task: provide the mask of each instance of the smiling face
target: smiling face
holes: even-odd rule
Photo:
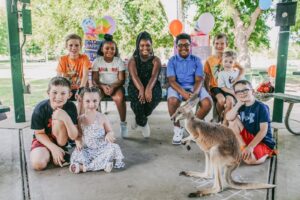
[[[254,92],[251,86],[247,84],[243,84],[239,83],[235,85],[234,88],[235,95],[237,98],[239,100],[246,103],[253,102],[251,101],[255,100],[253,93]]]
[[[96,111],[99,105],[100,99],[100,97],[98,93],[96,92],[86,92],[85,94],[84,92],[83,101],[83,106],[86,112],[87,111]]]
[[[178,54],[183,58],[189,57],[188,56],[190,52],[190,43],[188,39],[180,39],[177,44]]]
[[[79,39],[69,39],[66,43],[66,47],[69,53],[69,56],[72,58],[77,58],[79,55],[81,48],[81,43]]]
[[[139,50],[140,56],[144,57],[145,58],[149,57],[152,53],[152,45],[150,40],[147,40],[144,39],[140,40],[139,46]]]
[[[57,85],[59,86],[52,85],[51,87],[50,85],[50,89],[48,93],[48,95],[50,100],[50,104],[52,108],[53,109],[60,108],[64,107],[63,106],[71,96],[72,95],[70,91],[69,87],[63,86]]]
[[[217,39],[214,41],[214,48],[217,54],[222,54],[227,46],[227,41],[225,37]]]
[[[104,59],[109,59],[109,60],[113,59],[114,55],[115,57],[116,51],[116,45],[112,42],[108,42],[104,43],[104,44],[102,48],[102,52],[103,52]]]

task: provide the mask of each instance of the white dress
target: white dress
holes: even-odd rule
[[[76,148],[73,152],[71,156],[71,164],[75,163],[79,163],[85,166],[87,171],[95,171],[102,170],[110,163],[114,161],[114,168],[123,168],[125,165],[122,160],[124,157],[118,144],[112,143],[105,141],[105,129],[99,125],[99,114],[97,114],[95,120],[92,124],[84,126],[85,125],[80,125],[83,133],[83,147],[81,151],[78,151]]]

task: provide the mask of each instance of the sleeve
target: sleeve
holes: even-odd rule
[[[76,125],[78,124],[78,116],[76,107],[74,103],[70,101],[68,101],[68,106],[66,111],[70,117],[73,123]]]
[[[196,57],[195,58],[196,70],[195,75],[197,76],[204,77],[203,74],[203,66],[200,58]]]
[[[93,61],[92,66],[92,71],[98,71],[99,70],[98,65],[100,57],[98,57]]]
[[[34,110],[32,114],[31,121],[31,129],[36,130],[40,130],[45,129],[44,124],[44,118],[43,114],[39,108],[41,107],[37,106]]]
[[[118,58],[118,71],[125,71],[125,67],[124,63],[121,58]]]
[[[84,61],[83,66],[88,69],[92,68],[91,67],[91,63],[88,56],[84,54]]]
[[[225,82],[224,72],[223,74],[222,71],[218,74],[218,87],[223,88],[221,87],[226,87]]]
[[[171,77],[176,76],[175,69],[175,64],[173,60],[174,60],[174,57],[173,57],[168,61],[167,70],[167,77]]]
[[[270,122],[270,120],[269,107],[267,105],[263,104],[262,104],[259,109],[259,122],[261,123]]]

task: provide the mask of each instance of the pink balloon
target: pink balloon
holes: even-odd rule
[[[111,16],[104,16],[103,18],[107,20],[109,23],[111,27],[110,28],[108,32],[108,33],[112,35],[116,30],[116,24],[114,20]]]

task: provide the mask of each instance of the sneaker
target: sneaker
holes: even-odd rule
[[[174,129],[174,133],[173,137],[172,144],[176,145],[180,145],[181,143],[182,137],[183,139],[183,134],[184,130],[182,128],[175,126]]]
[[[136,127],[138,128],[138,130],[142,131],[142,133],[145,138],[149,138],[150,136],[150,127],[148,123],[148,121],[144,127],[140,126]]]
[[[124,138],[128,137],[128,133],[127,122],[120,122],[120,131],[122,138]]]

